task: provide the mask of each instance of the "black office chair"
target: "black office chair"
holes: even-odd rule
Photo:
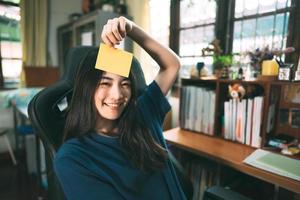
[[[66,71],[60,81],[38,93],[31,101],[28,109],[29,117],[36,132],[44,145],[45,151],[48,185],[48,200],[61,200],[65,199],[64,195],[56,176],[55,175],[52,163],[56,152],[62,143],[62,134],[65,122],[66,113],[65,109],[61,109],[59,105],[63,100],[70,102],[72,94],[75,76],[81,61],[88,53],[99,50],[95,47],[75,47],[70,50],[67,56],[66,63]],[[185,174],[178,162],[176,162],[174,156],[169,156],[173,162],[183,189],[188,199],[192,199],[193,192],[193,188],[192,184]],[[146,87],[146,85],[143,73],[139,65],[133,68],[138,75],[138,85],[140,90]]]
[[[214,186],[207,188],[205,192],[204,193],[203,200],[251,200],[251,199],[236,192],[232,190],[224,188],[225,187],[217,186]]]

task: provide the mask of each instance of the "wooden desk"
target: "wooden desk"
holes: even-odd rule
[[[214,137],[204,135],[183,130],[179,128],[175,128],[164,132],[164,136],[167,142],[173,145],[193,153],[216,161],[220,163],[231,167],[239,171],[252,176],[286,189],[296,193],[300,193],[300,181],[298,181],[278,175],[244,164],[243,160],[253,152],[255,148]]]

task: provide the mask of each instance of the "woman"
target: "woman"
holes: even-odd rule
[[[138,63],[134,59],[129,78],[95,69],[95,59],[97,52],[89,55],[85,58],[78,72],[72,100],[65,127],[65,142],[56,155],[54,163],[55,171],[67,198],[73,200],[79,199],[84,200],[115,199],[152,199],[186,199],[166,150],[166,145],[162,135],[162,130],[161,126],[165,115],[170,108],[165,96],[174,82],[180,66],[179,58],[168,48],[161,45],[134,23],[123,17],[108,20],[101,35],[102,39],[107,45],[114,46],[120,43],[126,35],[139,44],[159,64],[160,69],[154,81],[141,92],[136,82],[138,78],[134,69]]]

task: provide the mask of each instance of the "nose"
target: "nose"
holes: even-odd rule
[[[117,84],[115,84],[111,87],[110,92],[110,98],[114,100],[118,100],[122,98],[123,98],[123,93],[119,85]]]

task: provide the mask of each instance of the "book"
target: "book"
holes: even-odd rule
[[[300,128],[300,109],[291,109],[291,126],[294,128]]]
[[[245,163],[258,168],[277,174],[283,176],[300,181],[300,169],[299,171],[300,164],[300,160],[295,159],[291,158],[281,155],[264,150],[260,149],[258,149],[255,151],[243,161]]]
[[[280,134],[272,138],[268,141],[268,145],[273,147],[280,148],[280,149],[287,148],[292,145],[297,144],[297,139],[294,139],[296,138],[285,134]]]

